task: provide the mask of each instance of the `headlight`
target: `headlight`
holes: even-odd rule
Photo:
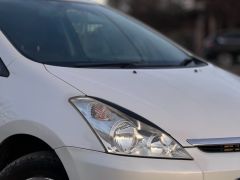
[[[190,155],[185,151],[183,147],[172,138],[164,132],[158,128],[151,126],[136,119],[106,104],[92,98],[84,97],[79,97],[77,98],[72,98],[70,101],[79,111],[87,121],[100,139],[105,147],[108,153],[123,155],[134,156],[149,157],[162,158],[185,159],[192,159]]]

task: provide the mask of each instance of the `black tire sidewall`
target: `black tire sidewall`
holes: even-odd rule
[[[51,179],[56,180],[68,180],[64,169],[61,163],[57,157],[52,153],[46,152],[40,152],[36,153],[30,154],[19,159],[13,162],[4,169],[0,174],[0,179],[3,180],[26,180],[35,177],[42,177]]]

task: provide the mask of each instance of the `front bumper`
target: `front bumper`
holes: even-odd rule
[[[127,179],[136,180],[161,180],[159,179],[168,180],[219,180],[235,180],[240,177],[240,153],[232,153],[216,154],[204,153],[195,148],[190,148],[186,150],[193,156],[194,160],[170,160],[158,159],[138,158],[112,155],[100,152],[93,151],[70,147],[64,147],[56,150],[56,151],[64,165],[70,180],[123,180]]]

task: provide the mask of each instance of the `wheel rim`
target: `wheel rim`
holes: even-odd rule
[[[26,179],[27,180],[55,180],[51,178],[41,177],[34,177]]]

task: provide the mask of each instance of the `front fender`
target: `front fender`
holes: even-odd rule
[[[0,142],[2,142],[6,139],[12,136],[17,135],[28,135],[33,136],[40,139],[50,146],[53,149],[66,146],[66,144],[52,131],[47,127],[43,125],[36,122],[29,121],[25,120],[17,120],[19,121],[14,121],[7,123],[4,125],[0,127]]]

